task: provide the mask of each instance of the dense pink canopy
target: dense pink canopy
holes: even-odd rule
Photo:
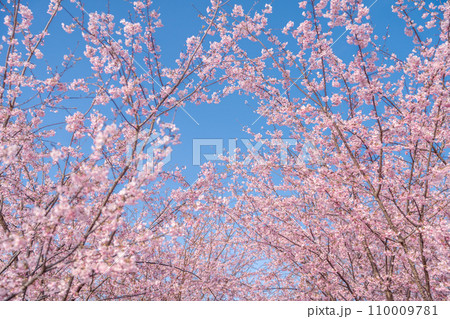
[[[1,41],[0,96],[0,299],[13,300],[446,300],[449,296],[449,127],[450,3],[435,5],[431,2],[399,0],[391,5],[405,29],[402,40],[412,48],[403,60],[385,46],[370,22],[370,2],[355,0],[315,0],[299,2],[302,23],[287,22],[282,30],[270,29],[271,5],[251,10],[235,3],[213,0],[201,18],[204,25],[197,36],[189,37],[174,67],[163,66],[154,33],[163,25],[151,1],[130,2],[131,19],[118,21],[111,13],[88,13],[75,1],[50,0],[46,24],[39,30],[33,26],[33,13],[23,2],[1,0],[7,33]],[[182,170],[169,171],[161,164],[181,134],[173,124],[161,122],[160,117],[188,103],[219,103],[223,97],[236,93],[247,94],[259,101],[258,112],[273,129],[253,134],[255,141],[265,145],[264,151],[249,158],[242,151],[220,163],[203,165],[198,181],[186,188]],[[66,53],[61,69],[46,61],[43,48],[51,25],[68,4],[77,9],[62,27],[64,33],[81,32],[80,54]],[[90,65],[83,77],[69,78],[64,74],[81,63]],[[64,111],[66,102],[76,95],[83,106],[67,115]],[[342,39],[351,54],[334,53],[333,43],[346,30]],[[287,138],[299,141],[297,149],[287,151],[280,143]],[[159,148],[150,161],[139,141]],[[63,130],[54,129],[63,120]],[[137,70],[143,65],[149,72]],[[258,50],[248,50],[249,43]]]

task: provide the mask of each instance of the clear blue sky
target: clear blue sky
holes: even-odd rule
[[[182,166],[187,166],[188,180],[194,181],[199,168],[192,166],[192,140],[198,138],[223,138],[225,149],[228,144],[228,139],[235,138],[249,138],[248,134],[241,131],[244,126],[251,127],[255,132],[265,125],[265,118],[260,118],[253,126],[252,123],[260,116],[254,112],[257,106],[257,102],[246,96],[235,95],[226,98],[220,104],[206,105],[186,105],[186,109],[195,121],[180,109],[176,113],[175,123],[180,130],[182,144],[175,147],[169,167]],[[210,1],[202,0],[154,0],[154,8],[159,8],[164,27],[158,30],[156,35],[158,43],[162,49],[162,61],[167,65],[173,65],[180,51],[184,49],[185,39],[199,32],[201,25],[197,10],[203,12]],[[390,8],[390,1],[379,0],[373,5],[374,0],[365,1],[368,6],[372,4],[371,15],[376,34],[384,35],[387,25],[390,25],[391,40],[386,43],[402,58],[406,56],[410,49],[405,42],[397,40],[404,37],[403,32],[403,25],[399,25]],[[46,41],[45,58],[53,64],[60,63],[62,55],[67,54],[69,48],[74,48],[80,31],[75,31],[76,35],[69,37],[61,28],[61,21],[70,24],[70,17],[66,12],[62,11],[50,29],[51,36]],[[290,19],[298,24],[303,19],[297,0],[278,0],[271,3],[273,7],[273,13],[270,17],[270,27],[274,29],[281,29]],[[27,1],[35,15],[36,30],[42,27],[48,18],[46,5],[47,1]],[[121,18],[127,18],[127,12],[132,6],[124,0],[110,1],[109,10],[116,18],[117,25]],[[88,12],[101,11],[108,11],[108,1],[102,0],[85,1],[85,8]],[[353,53],[348,51],[344,35],[333,48],[344,60],[350,58]],[[80,78],[85,70],[90,73],[89,66],[81,63],[74,72]],[[78,9],[68,1],[62,2],[73,15],[79,15]],[[84,109],[88,101],[83,100],[79,102],[67,102],[71,106]],[[254,2],[241,0],[229,2],[242,4],[246,12]],[[77,55],[80,56],[84,50],[84,44],[78,48]],[[266,2],[261,1],[255,8],[263,8]],[[213,149],[203,149],[205,153],[211,153]],[[2,25],[0,31],[4,34],[6,28]],[[238,140],[238,147],[244,148],[243,144]],[[63,124],[57,134],[63,133]],[[4,61],[4,51],[0,56]],[[167,118],[168,122],[172,118],[172,114]],[[61,114],[61,119],[68,114]]]

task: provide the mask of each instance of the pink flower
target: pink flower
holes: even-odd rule
[[[68,116],[67,115],[65,119],[66,123],[66,130],[69,132],[74,132],[79,129],[83,127],[84,119],[84,115],[80,112],[78,111],[72,115]]]
[[[61,25],[65,32],[69,33],[69,34],[73,32],[76,26],[76,25],[72,23],[73,24],[67,25],[63,23],[61,23]]]

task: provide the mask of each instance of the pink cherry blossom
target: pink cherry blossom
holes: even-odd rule
[[[231,4],[227,1],[211,0],[199,18],[202,25],[198,33],[188,37],[173,63],[165,64],[156,34],[164,19],[150,0],[130,2],[128,19],[120,20],[108,12],[87,13],[79,1],[48,0],[46,24],[36,25],[30,7],[10,1],[5,4],[4,19],[5,34],[0,41],[0,52],[4,62],[0,68],[0,300],[449,300],[449,148],[449,35],[450,5],[400,0],[388,5],[403,32],[392,34],[395,42],[409,44],[399,51],[371,21],[371,2],[339,0],[301,1],[297,13],[273,27],[277,5]],[[183,131],[168,119],[188,103],[205,104],[220,103],[231,94],[244,94],[258,101],[257,111],[267,129],[246,128],[252,139],[244,139],[248,152],[238,148],[218,161],[203,164],[197,180],[190,184],[187,171],[164,163],[182,139]],[[61,31],[74,46],[54,61],[46,40]],[[69,7],[72,17],[63,14]]]

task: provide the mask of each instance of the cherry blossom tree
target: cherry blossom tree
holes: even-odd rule
[[[1,2],[7,34],[3,36],[1,48],[5,63],[1,68],[1,120],[0,253],[0,298],[7,300],[39,300],[170,299],[216,299],[235,298],[235,282],[242,284],[249,273],[242,270],[247,266],[238,253],[242,248],[232,246],[229,232],[212,218],[196,219],[179,211],[187,202],[176,203],[165,186],[169,182],[187,187],[179,169],[164,171],[161,164],[179,138],[175,125],[160,118],[187,103],[214,102],[218,98],[207,88],[222,78],[215,78],[214,73],[232,43],[224,43],[208,46],[204,45],[222,5],[214,2],[208,10],[203,28],[198,35],[187,39],[185,51],[180,52],[175,67],[163,67],[155,33],[162,25],[158,12],[153,9],[150,1],[131,2],[130,17],[117,22],[112,14],[87,12],[81,3],[74,1],[50,1],[44,26],[33,25],[33,13],[22,0]],[[81,40],[82,53],[77,54],[75,48],[53,63],[45,61],[46,43],[51,33],[63,31],[70,37],[75,35],[73,43]],[[54,23],[61,14],[71,18],[60,25]],[[145,152],[145,147],[154,147],[160,151],[153,154]],[[74,71],[78,68],[85,70],[81,77]],[[73,109],[71,101],[76,100],[77,106]]]
[[[449,24],[450,6],[448,2],[439,4],[423,1],[396,1],[391,8],[405,28],[403,42],[410,44],[402,58],[386,46],[384,39],[376,35],[370,19],[370,3],[359,1],[311,1],[298,3],[304,19],[301,23],[288,22],[281,32],[270,28],[269,21],[272,8],[268,4],[262,11],[246,15],[239,4],[217,27],[223,37],[238,42],[233,49],[245,61],[230,60],[228,85],[223,93],[238,90],[259,100],[258,112],[272,128],[263,133],[254,133],[254,142],[265,144],[266,148],[255,154],[251,163],[246,162],[247,154],[242,154],[239,161],[229,157],[226,167],[230,205],[224,212],[229,223],[236,223],[237,238],[248,240],[247,254],[258,256],[261,261],[255,285],[263,293],[263,298],[294,300],[446,300],[449,295],[449,183],[448,149],[449,129]],[[237,46],[247,40],[254,42],[262,53],[253,56]],[[346,42],[345,56],[334,52],[334,45],[343,36]],[[290,138],[299,142],[296,149],[270,142]],[[303,152],[308,144],[306,157]]]
[[[119,20],[110,13],[88,12],[80,1],[50,0],[45,25],[35,25],[32,12],[22,0],[1,1],[7,33],[2,38],[1,50],[0,127],[0,299],[8,300],[443,300],[448,298],[449,248],[448,152],[450,99],[448,95],[450,4],[419,1],[398,1],[390,7],[404,27],[405,58],[388,47],[381,35],[376,34],[370,19],[371,2],[355,0],[315,0],[299,2],[300,21],[287,21],[282,30],[271,29],[271,5],[244,8],[241,4],[214,0],[200,17],[204,25],[197,35],[188,38],[174,68],[163,64],[156,31],[163,24],[151,1],[132,1],[128,18]],[[271,128],[264,132],[248,131],[262,147],[250,155],[240,151],[223,158],[224,164],[205,163],[196,182],[188,185],[181,169],[168,170],[162,163],[182,134],[166,116],[189,103],[219,103],[224,96],[240,93],[249,95],[259,102],[258,112]],[[51,63],[44,58],[51,53],[46,43],[57,30],[79,41],[78,47]],[[348,50],[344,55],[334,51],[334,45],[341,37]],[[283,144],[286,138],[297,141],[295,148]],[[55,23],[63,13],[66,17],[61,26]],[[147,147],[157,150],[151,154],[145,151]]]

